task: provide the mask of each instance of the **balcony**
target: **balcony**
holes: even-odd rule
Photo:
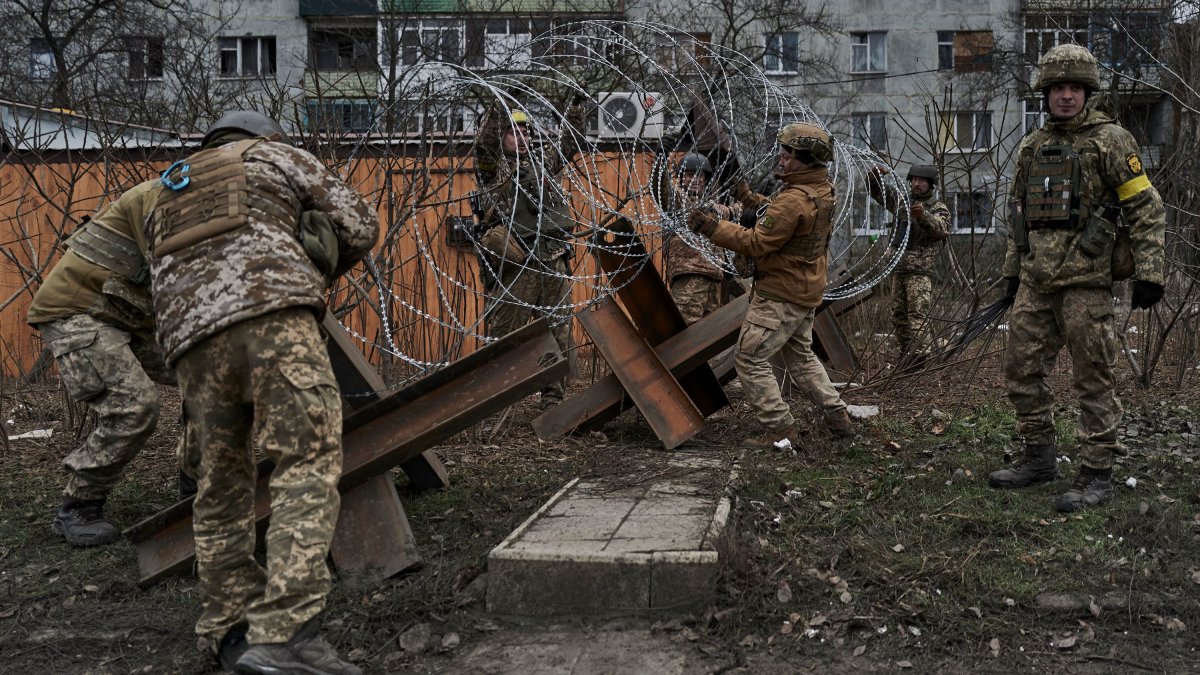
[[[324,17],[373,16],[378,15],[378,9],[375,0],[299,0],[299,16],[303,18]]]

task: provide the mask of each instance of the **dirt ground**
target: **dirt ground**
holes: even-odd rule
[[[438,492],[401,493],[425,566],[366,593],[335,585],[325,617],[326,633],[339,650],[371,672],[501,673],[565,672],[1195,672],[1200,618],[1200,421],[1197,391],[1164,386],[1147,394],[1123,379],[1120,391],[1127,410],[1124,438],[1129,451],[1115,472],[1121,486],[1114,504],[1084,515],[1063,517],[1049,503],[1065,482],[1012,493],[988,490],[985,475],[1018,446],[995,354],[907,377],[877,376],[845,393],[848,403],[880,406],[882,414],[861,423],[862,436],[849,443],[835,443],[816,427],[799,452],[741,455],[734,446],[756,428],[736,387],[731,388],[732,407],[714,417],[694,445],[725,450],[741,462],[732,532],[721,545],[725,565],[710,609],[682,617],[569,618],[550,624],[487,615],[483,607],[487,552],[572,477],[616,474],[662,452],[635,412],[628,412],[601,433],[542,442],[527,424],[539,413],[529,400],[435,448],[450,471],[452,486]],[[92,550],[72,550],[48,530],[61,491],[60,457],[77,442],[84,416],[52,381],[42,385],[0,387],[0,407],[9,436],[52,426],[52,438],[12,440],[0,455],[0,671],[29,673],[207,673],[215,667],[197,647],[191,628],[200,610],[194,580],[179,578],[139,589],[134,549],[127,542]],[[163,424],[110,499],[107,514],[122,529],[172,503],[176,487],[174,393],[166,388]],[[1054,379],[1062,454],[1071,457],[1075,409],[1069,381],[1060,368]],[[806,402],[793,402],[800,418],[814,418]]]

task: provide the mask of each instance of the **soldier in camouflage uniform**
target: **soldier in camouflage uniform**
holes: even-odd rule
[[[753,228],[743,227],[740,223],[724,220],[701,208],[692,212],[688,226],[721,246],[753,258],[756,267],[751,301],[738,340],[735,367],[747,399],[765,430],[761,436],[744,439],[743,448],[762,449],[798,443],[799,432],[769,360],[780,351],[795,383],[822,412],[828,429],[835,436],[849,436],[854,432],[845,405],[812,349],[812,329],[817,307],[821,304],[828,274],[828,247],[835,204],[834,186],[829,179],[827,164],[833,157],[832,141],[827,132],[810,123],[791,123],[779,132],[779,157],[775,177],[785,185],[772,199],[754,193],[743,180],[735,188],[734,195],[750,213],[762,213]]]
[[[474,149],[483,235],[480,239],[482,275],[486,284],[485,322],[489,337],[503,337],[539,317],[548,317],[556,343],[565,355],[570,350],[572,314],[571,238],[575,220],[561,183],[564,166],[578,149],[578,137],[570,129],[563,129],[561,148],[535,157],[530,144],[529,115],[519,110],[498,115],[493,109],[486,114],[477,134]],[[566,379],[545,386],[540,394],[543,409],[563,401]],[[579,128],[581,106],[572,106],[565,118]]]
[[[34,296],[26,321],[38,330],[56,360],[64,386],[72,399],[88,405],[97,416],[96,426],[83,443],[66,457],[63,464],[68,476],[62,503],[52,528],[74,546],[105,545],[118,539],[118,530],[103,518],[103,506],[127,464],[138,454],[156,427],[161,403],[154,382],[174,384],[174,377],[165,367],[153,341],[153,325],[142,224],[155,205],[161,187],[156,179],[137,185],[77,229],[67,241],[68,248]]]
[[[993,487],[1018,488],[1055,479],[1058,475],[1053,414],[1054,403],[1045,379],[1064,344],[1069,350],[1080,411],[1077,427],[1081,467],[1072,487],[1054,500],[1057,509],[1066,513],[1109,501],[1113,497],[1112,470],[1115,455],[1124,453],[1117,436],[1122,410],[1115,394],[1114,371],[1119,351],[1113,324],[1113,256],[1118,216],[1128,224],[1135,266],[1132,302],[1134,308],[1151,308],[1163,295],[1165,212],[1161,198],[1145,174],[1134,138],[1109,115],[1085,104],[1099,86],[1098,62],[1084,47],[1063,44],[1048,51],[1040,61],[1037,86],[1044,93],[1051,116],[1044,128],[1030,132],[1019,147],[1012,199],[1013,219],[1003,271],[1015,303],[1010,321],[1005,373],[1011,399],[1016,411],[1018,432],[1025,438],[1024,456],[1014,468],[991,472],[989,482]]]
[[[900,354],[913,365],[923,362],[931,350],[932,338],[928,324],[932,295],[934,258],[949,234],[951,215],[948,207],[934,196],[938,175],[936,167],[928,165],[914,165],[906,176],[910,186],[910,206],[905,213],[897,213],[904,201],[889,186],[885,186],[880,177],[889,171],[884,167],[873,168],[869,175],[868,183],[872,198],[897,216],[892,230],[899,236],[908,225],[909,232],[905,252],[895,269],[892,305],[892,320]]]
[[[667,240],[665,259],[669,289],[686,323],[690,325],[719,308],[725,301],[725,272],[713,261],[722,259],[726,252],[708,244],[706,240],[699,240],[704,251],[696,249],[696,242],[689,242],[678,236],[672,236]],[[689,153],[682,158],[679,165],[679,193],[685,205],[696,206],[702,201],[713,172],[708,159],[698,153]],[[737,215],[731,211],[724,214],[727,219],[738,220]]]
[[[325,287],[368,253],[378,237],[378,216],[362,196],[330,172],[313,155],[291,146],[277,123],[253,111],[228,112],[206,133],[201,150],[163,175],[165,189],[147,227],[155,318],[165,358],[176,370],[200,457],[194,513],[194,533],[203,610],[195,631],[216,647],[222,663],[242,673],[361,673],[357,667],[342,661],[319,635],[317,621],[331,584],[326,558],[339,511],[338,481],[342,464],[340,396],[317,320],[325,310]],[[271,520],[266,534],[267,568],[255,561],[254,489],[256,476],[252,442],[276,464],[270,476]]]

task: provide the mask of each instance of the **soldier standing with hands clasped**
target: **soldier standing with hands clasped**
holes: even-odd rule
[[[1117,437],[1122,410],[1115,393],[1114,371],[1120,349],[1114,331],[1113,284],[1117,218],[1128,223],[1134,262],[1133,309],[1149,309],[1161,299],[1164,291],[1165,208],[1143,169],[1134,138],[1109,115],[1086,104],[1099,87],[1099,63],[1084,47],[1060,44],[1041,58],[1036,87],[1042,91],[1051,115],[1044,128],[1033,131],[1020,143],[1011,205],[1013,216],[1004,268],[1009,294],[1016,299],[1010,319],[1005,374],[1019,432],[1024,438],[1024,455],[1014,468],[991,472],[988,484],[998,488],[1020,488],[1058,478],[1052,396],[1045,379],[1063,345],[1069,350],[1080,413],[1077,428],[1080,468],[1071,488],[1054,499],[1058,511],[1070,512],[1107,502],[1113,498],[1112,471],[1115,456],[1125,452]]]
[[[894,284],[892,304],[892,320],[900,354],[910,367],[919,366],[930,355],[932,340],[928,324],[932,299],[934,259],[943,242],[949,235],[951,215],[946,205],[933,197],[938,175],[936,167],[928,165],[914,165],[906,176],[910,186],[911,203],[906,213],[899,212],[903,201],[894,189],[887,189],[880,177],[890,171],[884,167],[875,167],[868,173],[868,185],[873,199],[895,215],[894,233],[901,233],[905,224],[910,227],[905,251],[894,272]]]

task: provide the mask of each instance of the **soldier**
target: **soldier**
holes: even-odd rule
[[[155,346],[142,225],[157,200],[161,187],[157,179],[137,185],[77,229],[67,241],[68,248],[34,296],[26,320],[39,332],[55,358],[65,389],[74,400],[88,405],[96,415],[97,424],[82,444],[66,457],[63,464],[68,475],[63,500],[51,527],[71,545],[81,547],[109,544],[118,538],[118,530],[103,517],[103,506],[126,466],[141,450],[156,427],[161,405],[155,383],[175,384],[173,375],[167,370]],[[188,481],[181,478],[181,496],[189,495]]]
[[[900,354],[912,367],[923,363],[931,351],[932,337],[929,331],[928,321],[931,303],[934,259],[944,240],[948,237],[951,218],[949,210],[943,202],[933,197],[938,177],[936,167],[928,165],[914,165],[907,174],[911,203],[906,213],[896,213],[903,202],[895,192],[884,185],[880,177],[890,172],[886,167],[875,167],[869,172],[868,183],[872,198],[897,216],[893,227],[898,236],[909,225],[906,249],[895,270],[892,304],[892,320]]]
[[[703,251],[696,249],[695,245],[677,236],[669,237],[666,247],[666,260],[667,278],[671,294],[681,312],[686,323],[690,325],[719,308],[725,301],[725,273],[714,260],[723,258],[725,251],[709,246]],[[682,158],[678,168],[680,195],[686,206],[695,206],[701,203],[713,174],[713,170],[707,158],[697,153],[689,153]],[[731,210],[724,216],[730,219],[739,220]]]
[[[784,183],[782,190],[771,199],[754,193],[743,180],[735,188],[734,194],[751,213],[761,213],[753,228],[742,227],[739,223],[721,220],[708,211],[694,210],[689,218],[689,227],[721,246],[753,258],[756,268],[752,297],[738,340],[735,367],[748,400],[764,430],[762,435],[744,440],[742,446],[756,450],[798,443],[798,430],[788,404],[782,398],[779,384],[768,360],[780,351],[796,384],[823,413],[826,426],[835,437],[846,437],[854,433],[845,405],[812,349],[813,321],[827,283],[827,256],[835,200],[827,166],[834,156],[830,134],[811,123],[791,123],[780,130],[778,164],[774,176]]]
[[[340,507],[337,485],[342,465],[340,392],[318,327],[326,286],[369,252],[378,236],[378,216],[362,196],[326,169],[315,156],[291,146],[277,122],[250,110],[224,114],[206,133],[201,150],[163,174],[164,190],[147,226],[154,311],[166,363],[175,368],[198,449],[198,491],[194,505],[194,530],[202,609],[195,631],[215,649],[222,665],[242,673],[361,673],[358,668],[341,660],[319,634],[318,619],[331,583],[326,558]],[[255,562],[254,492],[256,476],[251,440],[276,464],[270,476],[271,518],[266,535],[267,569]]]
[[[1018,488],[1058,478],[1052,397],[1045,379],[1064,343],[1071,355],[1074,384],[1080,408],[1077,430],[1081,465],[1072,487],[1054,500],[1058,511],[1069,512],[1107,502],[1114,496],[1111,479],[1114,456],[1124,452],[1116,434],[1122,411],[1115,393],[1114,372],[1119,350],[1113,327],[1113,255],[1118,215],[1128,224],[1135,266],[1132,302],[1134,309],[1152,307],[1163,295],[1165,218],[1164,204],[1144,172],[1133,137],[1108,114],[1085,104],[1099,86],[1099,63],[1083,46],[1061,45],[1050,49],[1041,59],[1036,86],[1043,92],[1051,117],[1043,128],[1030,132],[1019,146],[1011,203],[1013,218],[1004,267],[1009,296],[1016,298],[1009,326],[1005,374],[1019,432],[1024,438],[1024,456],[1014,468],[991,472],[988,484],[998,488]]]
[[[572,283],[570,268],[572,230],[576,224],[561,183],[563,169],[578,147],[578,136],[565,128],[559,153],[549,152],[535,159],[530,142],[529,116],[520,109],[497,115],[494,109],[486,114],[477,134],[474,149],[478,175],[482,236],[479,243],[486,291],[485,322],[489,337],[503,337],[538,317],[548,317],[557,346],[567,355],[571,345]],[[545,386],[541,393],[541,408],[547,408],[563,401],[566,379]],[[571,106],[566,117],[572,121],[582,112],[581,106]]]

